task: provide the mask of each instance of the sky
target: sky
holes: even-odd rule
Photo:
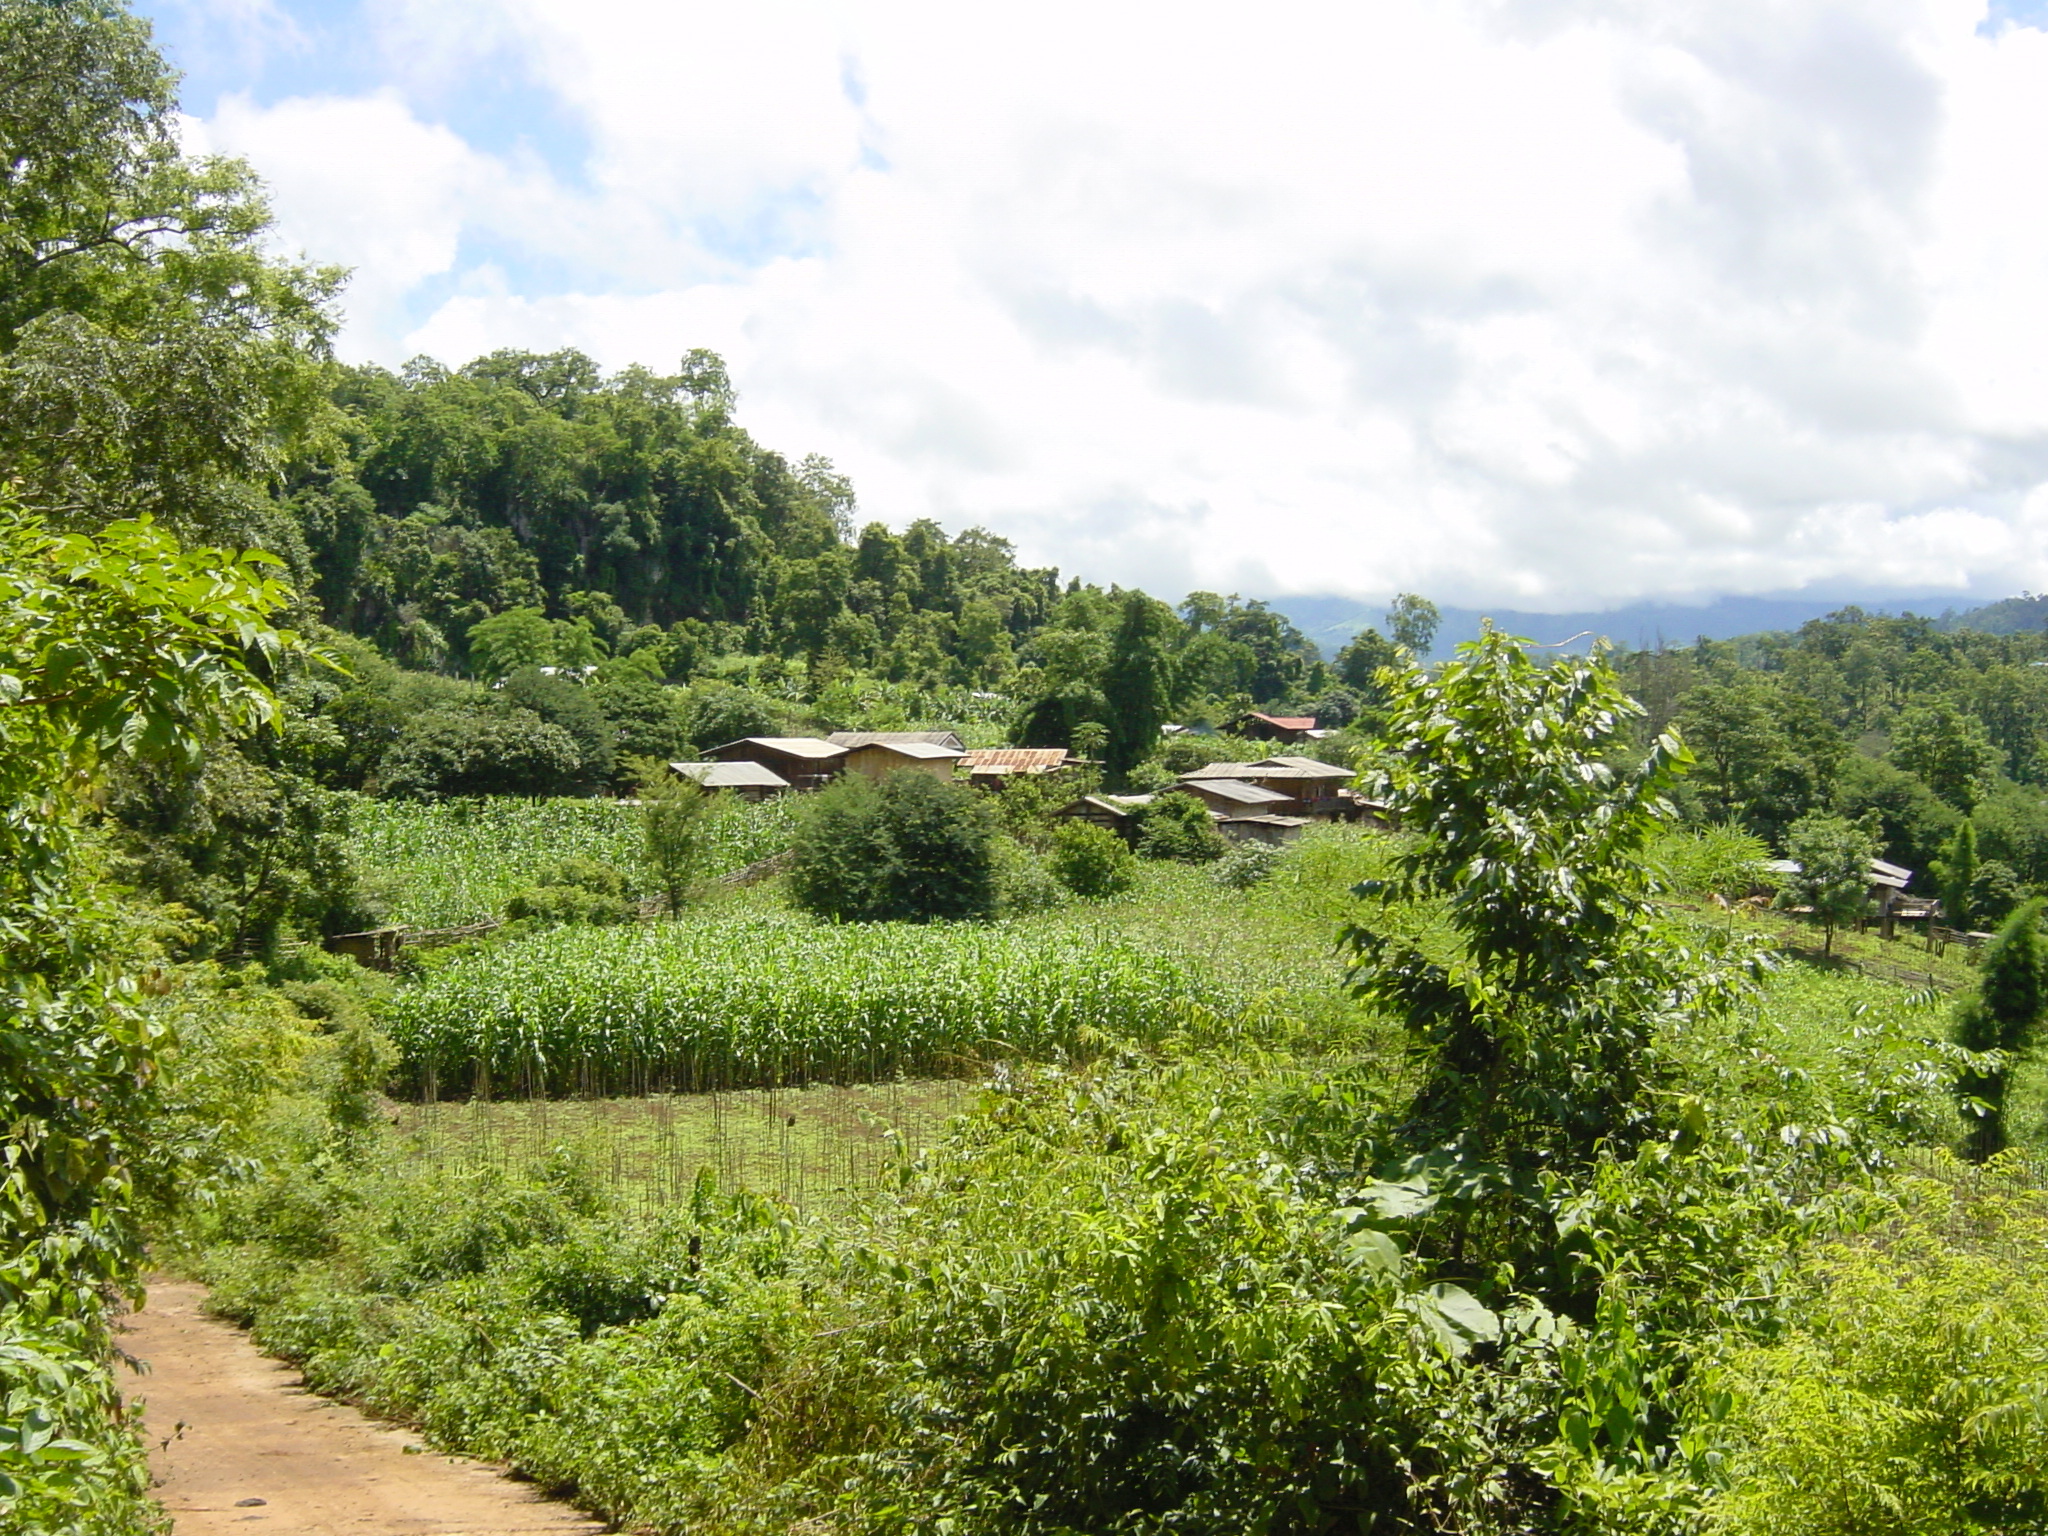
[[[862,518],[987,526],[1034,562],[1167,594],[1199,588],[1381,600],[1396,591],[1545,612],[1768,593],[1956,603],[2048,587],[2048,0],[1381,0],[973,5],[916,0],[137,0],[185,81],[187,145],[246,157],[271,184],[280,250],[352,267],[341,355],[394,367],[421,353],[455,365],[498,347],[581,348],[602,363],[671,369],[694,346],[726,357],[749,431],[792,458],[823,452],[854,480]]]

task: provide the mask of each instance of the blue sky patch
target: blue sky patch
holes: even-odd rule
[[[2048,31],[2048,0],[1990,0],[1985,17],[1977,29],[1982,35],[1992,35],[2010,26],[2016,26]]]
[[[522,59],[507,49],[479,59],[443,90],[409,87],[381,48],[373,20],[360,0],[288,0],[260,21],[226,16],[194,0],[136,0],[136,10],[151,21],[160,47],[185,76],[181,95],[186,112],[211,117],[221,97],[240,94],[264,108],[292,98],[365,96],[381,90],[395,90],[421,120],[444,125],[481,152],[509,158],[524,152],[539,157],[564,186],[584,186],[589,138],[581,120],[529,74]]]

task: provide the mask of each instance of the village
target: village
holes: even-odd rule
[[[879,781],[893,773],[908,771],[997,793],[1013,780],[1075,778],[1100,766],[1063,748],[967,748],[953,730],[836,732],[824,737],[747,737],[709,749],[706,761],[670,763],[672,773],[749,803],[822,788],[848,773]],[[1055,820],[1080,820],[1104,827],[1133,843],[1138,833],[1138,811],[1162,794],[1189,794],[1204,806],[1219,832],[1229,839],[1281,845],[1316,823],[1385,825],[1385,807],[1352,788],[1353,770],[1304,756],[1270,755],[1253,762],[1216,762],[1182,774],[1162,790],[1139,794],[1081,793],[1052,813]],[[1311,718],[1257,716],[1252,722],[1270,731],[1294,731],[1304,738],[1315,728]]]

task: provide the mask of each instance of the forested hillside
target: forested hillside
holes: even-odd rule
[[[2048,881],[2048,633],[1947,629],[1919,617],[1874,617],[1851,607],[1797,631],[1627,656],[1618,663],[1656,728],[1675,722],[1702,763],[1682,794],[1686,812],[1695,820],[1738,825],[1781,850],[1802,818],[1836,815],[1865,827],[1888,858],[1920,872],[1914,889],[1941,893],[1965,924],[1995,925],[2028,893]]]

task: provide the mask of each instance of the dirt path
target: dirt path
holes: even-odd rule
[[[195,1284],[152,1284],[146,1309],[128,1318],[122,1347],[153,1366],[130,1390],[147,1399],[147,1430],[159,1497],[174,1519],[176,1536],[557,1536],[599,1532],[604,1527],[481,1464],[431,1453],[410,1433],[377,1424],[354,1409],[313,1394],[300,1385],[296,1371],[261,1354],[243,1333],[200,1312],[204,1290]]]

